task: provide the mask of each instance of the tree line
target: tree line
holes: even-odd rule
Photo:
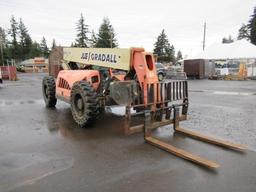
[[[103,18],[103,21],[99,28],[99,30],[97,34],[96,35],[93,29],[90,33],[89,29],[89,25],[87,25],[84,17],[82,13],[76,25],[76,30],[77,32],[75,42],[71,43],[71,47],[86,47],[105,48],[113,48],[118,47],[118,44],[115,32],[113,27],[110,23],[110,21],[107,17]],[[89,34],[91,34],[90,36],[89,38]]]
[[[70,45],[73,47],[84,47],[107,48],[113,48],[118,47],[118,43],[114,29],[110,22],[108,18],[104,18],[102,23],[97,34],[92,30],[90,33],[88,26],[85,22],[85,17],[81,14],[79,20],[77,24],[77,38],[75,42]],[[158,56],[157,57],[159,62],[174,63],[178,60],[182,60],[182,55],[181,51],[178,51],[176,56],[175,54],[175,50],[174,46],[170,44],[167,35],[165,34],[165,30],[163,29],[154,44],[154,48],[153,53]],[[91,37],[89,39],[88,34],[91,33]]]
[[[30,35],[26,26],[21,18],[17,21],[15,17],[11,15],[10,24],[10,28],[6,30],[4,28],[0,27],[0,37],[1,51],[4,53],[0,53],[4,56],[4,61],[2,61],[3,57],[0,57],[0,63],[3,63],[2,64],[8,60],[12,59],[20,61],[27,59],[41,56],[44,57],[48,57],[49,53],[49,49],[45,38],[44,36],[40,42],[34,41],[33,41]],[[55,43],[55,41],[52,42]]]
[[[39,42],[32,40],[28,30],[21,17],[18,22],[15,17],[11,15],[10,24],[10,28],[6,30],[0,27],[0,45],[2,45],[3,55],[5,60],[15,59],[17,61],[21,61],[23,60],[41,56],[46,58],[49,56],[50,50],[47,45],[45,37],[42,37],[42,40]],[[113,48],[118,47],[118,43],[114,29],[110,22],[109,18],[105,17],[102,22],[97,33],[94,32],[94,30],[89,31],[89,26],[86,22],[85,18],[82,13],[76,25],[76,39],[71,43],[70,47],[83,47],[106,48]],[[167,36],[164,29],[163,29],[160,34],[157,38],[154,44],[154,49],[153,51],[157,56],[159,62],[174,63],[178,60],[182,59],[181,51],[178,51],[176,56],[174,46],[170,44]],[[57,45],[54,39],[53,40],[51,49]],[[3,64],[2,57],[0,57],[0,63]]]

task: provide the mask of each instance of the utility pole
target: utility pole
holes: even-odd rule
[[[205,50],[205,46],[206,32],[206,22],[204,22],[204,29],[203,42],[203,52]]]

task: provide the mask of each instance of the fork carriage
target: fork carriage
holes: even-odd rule
[[[146,89],[145,94],[146,92],[147,104],[143,99],[141,104],[135,97],[132,104],[126,107],[126,111],[124,127],[124,133],[129,135],[135,133],[143,131],[144,123],[139,124],[131,127],[131,121],[132,117],[133,117],[147,113],[150,113],[151,118],[150,123],[151,124],[149,129],[154,129],[166,125],[173,124],[174,129],[179,126],[179,121],[185,120],[187,119],[188,103],[188,81],[168,81],[166,82],[153,83],[145,85]],[[140,112],[130,113],[132,108]]]

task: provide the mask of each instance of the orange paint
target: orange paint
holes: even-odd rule
[[[71,90],[72,87],[74,83],[80,81],[84,80],[92,84],[93,88],[96,90],[98,89],[100,82],[99,72],[96,70],[64,70],[60,71],[57,78],[56,87],[56,93],[59,97],[60,96],[64,97],[68,99],[70,98]],[[98,78],[98,82],[93,83],[92,81],[92,77],[94,77],[97,76]],[[67,89],[67,87],[70,87],[70,89]]]
[[[135,50],[137,49],[133,50],[132,66],[133,66],[136,72],[138,81],[139,81],[140,85],[143,90],[144,94],[144,102],[147,103],[148,103],[147,92],[147,85],[150,83],[155,83],[159,82],[158,80],[156,68],[154,60],[154,57],[152,53],[144,52],[144,50]],[[155,89],[154,93],[158,92]],[[156,89],[156,87],[153,88]],[[153,97],[156,98],[156,96]]]

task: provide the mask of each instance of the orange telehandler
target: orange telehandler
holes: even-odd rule
[[[179,122],[187,119],[188,105],[188,82],[184,80],[166,80],[159,82],[158,78],[153,54],[147,52],[142,48],[119,49],[115,48],[73,48],[67,47],[63,49],[63,56],[62,65],[64,69],[59,72],[56,81],[53,76],[48,76],[43,79],[42,87],[44,99],[47,107],[55,107],[57,99],[70,103],[72,115],[75,122],[82,127],[86,127],[98,118],[105,106],[126,106],[126,111],[124,125],[124,134],[131,134],[139,132],[144,132],[144,138],[146,142],[165,150],[175,155],[210,168],[216,168],[220,166],[217,163],[192,154],[162,141],[152,136],[151,131],[156,128],[167,125],[172,124],[175,131],[200,140],[217,145],[230,148],[237,150],[242,150],[246,149],[244,146],[217,139],[184,129],[179,126]],[[137,122],[136,117],[144,115],[143,122]]]

